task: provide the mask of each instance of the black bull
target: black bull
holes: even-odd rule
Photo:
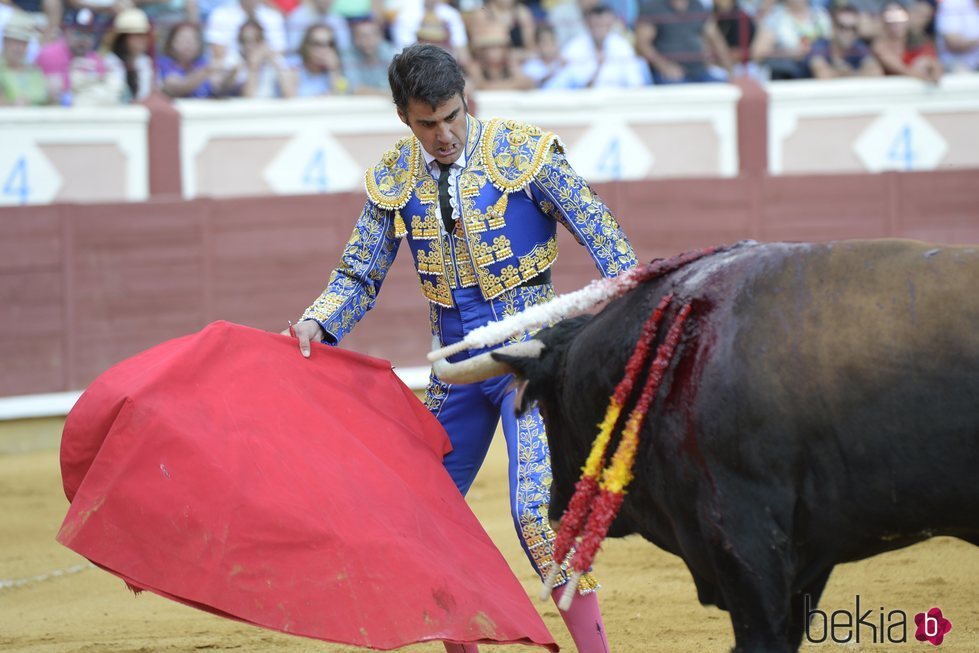
[[[730,611],[738,651],[790,651],[798,649],[805,630],[804,596],[815,606],[835,565],[906,546],[939,534],[979,543],[979,250],[900,241],[857,241],[828,244],[748,244],[706,257],[661,278],[646,282],[593,316],[566,320],[536,336],[545,346],[539,358],[502,358],[526,380],[524,400],[538,400],[546,422],[553,467],[551,517],[562,516],[606,407],[647,316],[665,293],[694,306],[669,374],[643,428],[634,479],[610,535],[638,534],[684,560],[694,579],[700,601]]]

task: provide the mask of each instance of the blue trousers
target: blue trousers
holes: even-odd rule
[[[448,433],[453,449],[444,459],[445,467],[463,495],[467,493],[485,458],[501,418],[508,456],[509,499],[514,525],[522,546],[534,569],[542,578],[548,574],[553,558],[553,542],[555,535],[549,524],[548,507],[551,475],[548,445],[543,421],[537,408],[533,406],[518,418],[514,410],[514,391],[509,388],[513,375],[496,377],[479,383],[458,385],[445,384],[432,374],[426,393],[426,404]],[[478,288],[454,290],[455,307],[432,306],[432,330],[444,346],[458,342],[472,329],[521,311],[525,307],[546,301],[554,296],[552,285],[517,287],[492,300],[483,299]],[[598,588],[594,578],[588,573],[579,581],[579,590],[586,592]],[[450,359],[451,363],[483,352],[477,350],[462,353]],[[567,582],[568,573],[561,573],[557,585]]]

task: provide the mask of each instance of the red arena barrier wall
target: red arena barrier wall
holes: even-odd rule
[[[365,197],[358,192],[329,195],[107,204],[64,204],[0,209],[0,396],[81,389],[111,364],[164,340],[190,333],[218,318],[278,332],[319,294],[349,235]],[[742,240],[825,240],[880,237],[911,238],[951,244],[979,243],[979,176],[975,170],[839,176],[743,176],[729,179],[671,180],[596,184],[596,189],[616,213],[642,260],[693,248]],[[423,365],[429,342],[426,307],[407,253],[402,252],[385,282],[377,306],[342,346],[390,360],[397,366]],[[559,293],[576,289],[597,276],[589,257],[564,233],[554,279]]]

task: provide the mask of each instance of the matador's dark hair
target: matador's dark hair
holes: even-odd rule
[[[410,100],[425,102],[434,109],[457,95],[463,95],[465,84],[462,69],[452,54],[438,46],[429,44],[416,44],[406,48],[394,58],[388,69],[389,82],[395,104],[401,112],[406,112]]]

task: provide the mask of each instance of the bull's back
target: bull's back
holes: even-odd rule
[[[697,402],[697,414],[713,422],[697,426],[710,465],[730,465],[749,477],[770,478],[775,492],[794,493],[797,527],[817,535],[823,530],[851,527],[874,538],[889,533],[898,542],[904,534],[918,530],[954,531],[976,522],[977,484],[972,480],[979,458],[979,252],[974,248],[938,247],[915,242],[890,240],[808,244],[774,244],[745,247],[677,274],[671,282],[678,296],[693,299],[701,311],[693,354],[699,361],[698,374],[680,380],[688,386],[673,389]],[[854,556],[864,546],[854,541]]]

